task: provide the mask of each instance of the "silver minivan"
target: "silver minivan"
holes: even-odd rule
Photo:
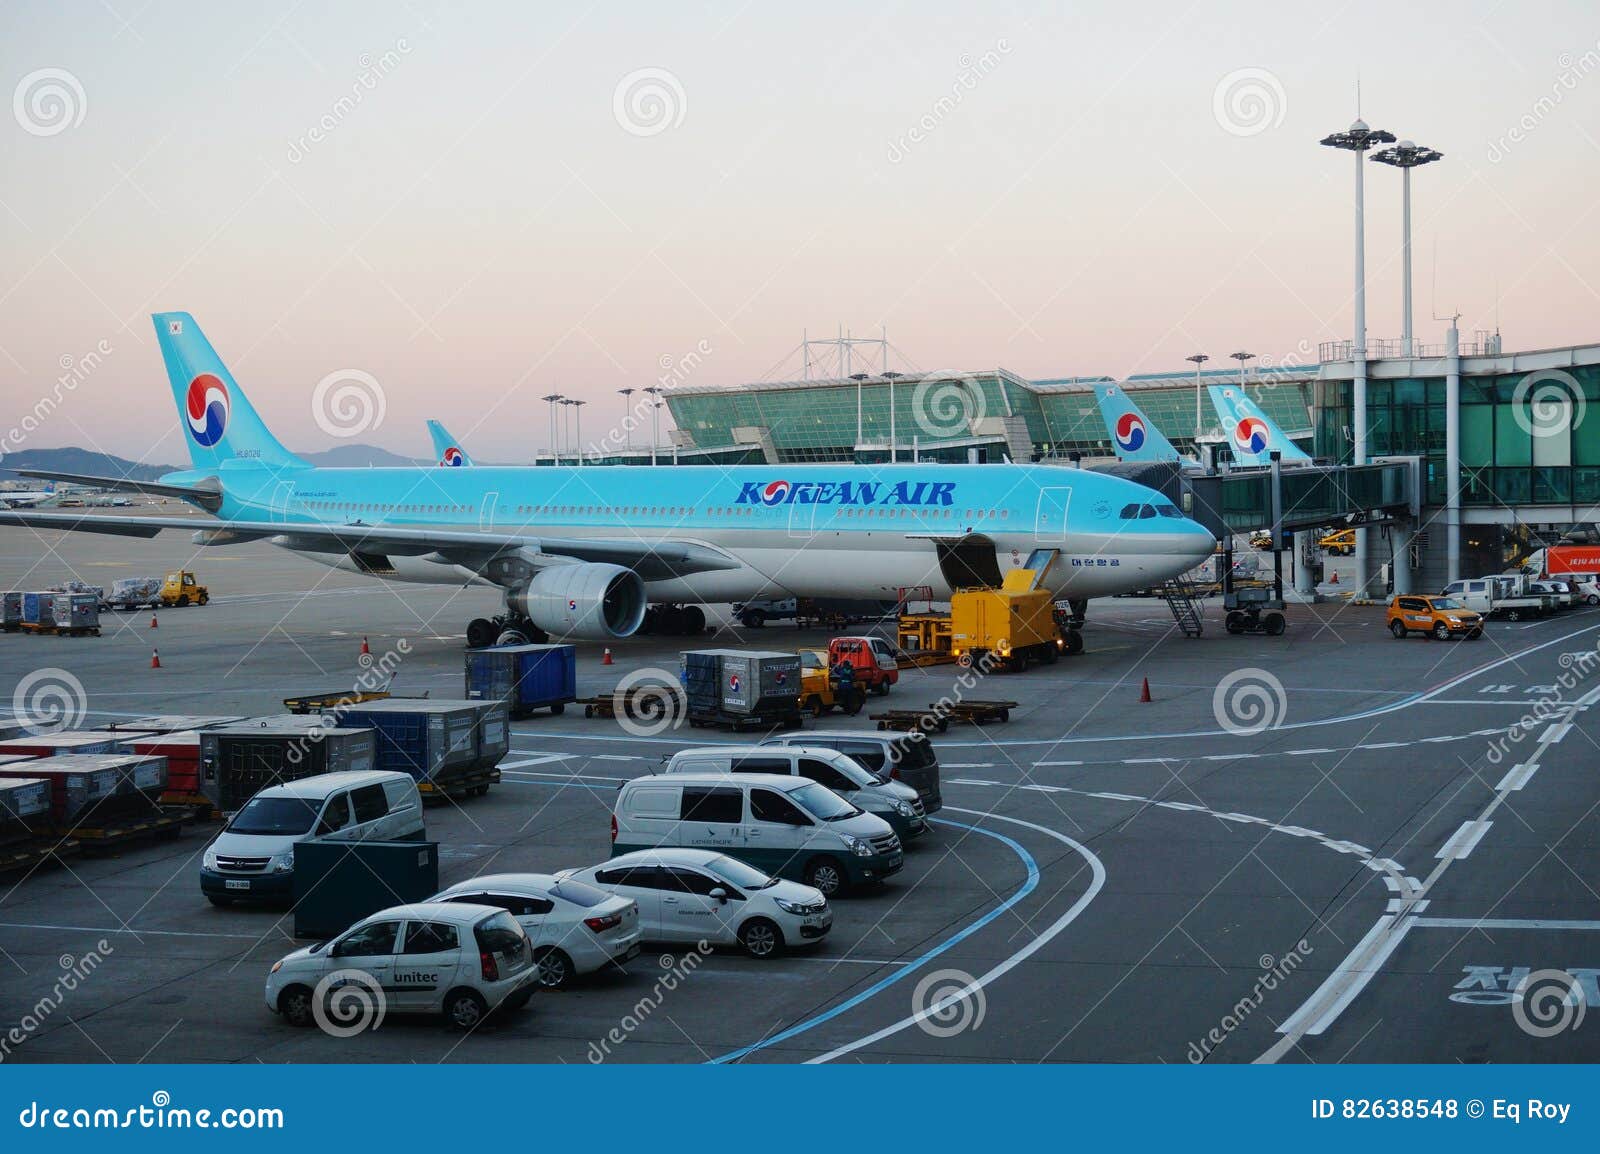
[[[703,773],[772,774],[802,777],[820,784],[887,822],[904,844],[922,836],[928,828],[918,793],[909,786],[888,780],[862,767],[846,754],[822,746],[799,742],[790,745],[712,746],[682,750],[668,758],[666,773]]]
[[[918,730],[907,733],[860,730],[776,735],[763,739],[762,745],[801,745],[834,749],[847,755],[859,765],[883,778],[902,783],[915,790],[928,816],[942,809],[940,768],[936,752],[927,736]]]

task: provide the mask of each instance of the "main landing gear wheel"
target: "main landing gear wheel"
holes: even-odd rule
[[[706,621],[704,612],[699,606],[657,605],[648,608],[639,631],[643,634],[658,634],[666,636],[695,636],[705,633]]]

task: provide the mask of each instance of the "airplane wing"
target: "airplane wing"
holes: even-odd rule
[[[286,547],[307,552],[418,556],[437,555],[445,562],[484,571],[499,557],[516,553],[539,568],[539,556],[552,565],[577,561],[615,564],[634,570],[645,581],[669,579],[706,571],[738,569],[741,563],[716,549],[694,542],[546,537],[501,530],[478,531],[341,524],[224,521],[182,517],[145,517],[12,511],[0,513],[0,525],[149,538],[169,529],[194,531],[196,544],[223,545],[270,539]]]
[[[90,486],[114,491],[131,492],[149,496],[178,499],[193,503],[214,513],[220,506],[221,496],[220,488],[188,485],[172,485],[122,478],[105,477],[36,469],[17,469],[20,475],[37,478]]]

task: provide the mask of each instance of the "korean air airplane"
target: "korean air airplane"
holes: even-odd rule
[[[1208,386],[1208,392],[1234,456],[1241,464],[1265,466],[1270,464],[1269,452],[1280,451],[1282,463],[1310,462],[1312,458],[1294,444],[1285,432],[1265,414],[1263,410],[1237,386]]]
[[[436,464],[442,467],[457,467],[470,466],[474,463],[457,442],[438,420],[430,420],[426,423],[432,440]]]
[[[458,585],[463,579],[500,590],[505,610],[468,626],[469,645],[552,634],[607,641],[647,629],[693,632],[704,626],[700,604],[788,597],[894,597],[900,587],[930,585],[939,597],[962,585],[997,583],[1038,549],[1059,551],[1044,582],[1058,598],[1075,601],[1147,587],[1184,572],[1212,554],[1214,539],[1161,494],[1120,478],[1056,466],[951,464],[601,467],[588,466],[325,468],[305,464],[275,438],[189,314],[164,312],[153,318],[192,465],[153,482],[93,480],[112,488],[183,499],[216,517],[198,528],[193,518],[0,512],[0,524],[148,537],[169,529],[190,531],[199,545],[222,546],[261,539],[329,566],[391,580]]]
[[[1119,460],[1131,462],[1179,461],[1181,456],[1176,449],[1118,385],[1112,384],[1096,385],[1096,395],[1114,452]]]

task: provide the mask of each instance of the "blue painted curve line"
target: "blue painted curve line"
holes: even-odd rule
[[[984,835],[1001,842],[1015,852],[1025,865],[1027,876],[1020,888],[1003,902],[952,936],[884,978],[835,1007],[801,1022],[775,1035],[710,1060],[714,1064],[736,1062],[753,1053],[784,1042],[827,1022],[860,1005],[911,974],[991,923],[1025,898],[1037,888],[1041,875],[1035,860],[1024,847],[1010,837],[974,825],[942,819],[929,819],[934,823]]]

